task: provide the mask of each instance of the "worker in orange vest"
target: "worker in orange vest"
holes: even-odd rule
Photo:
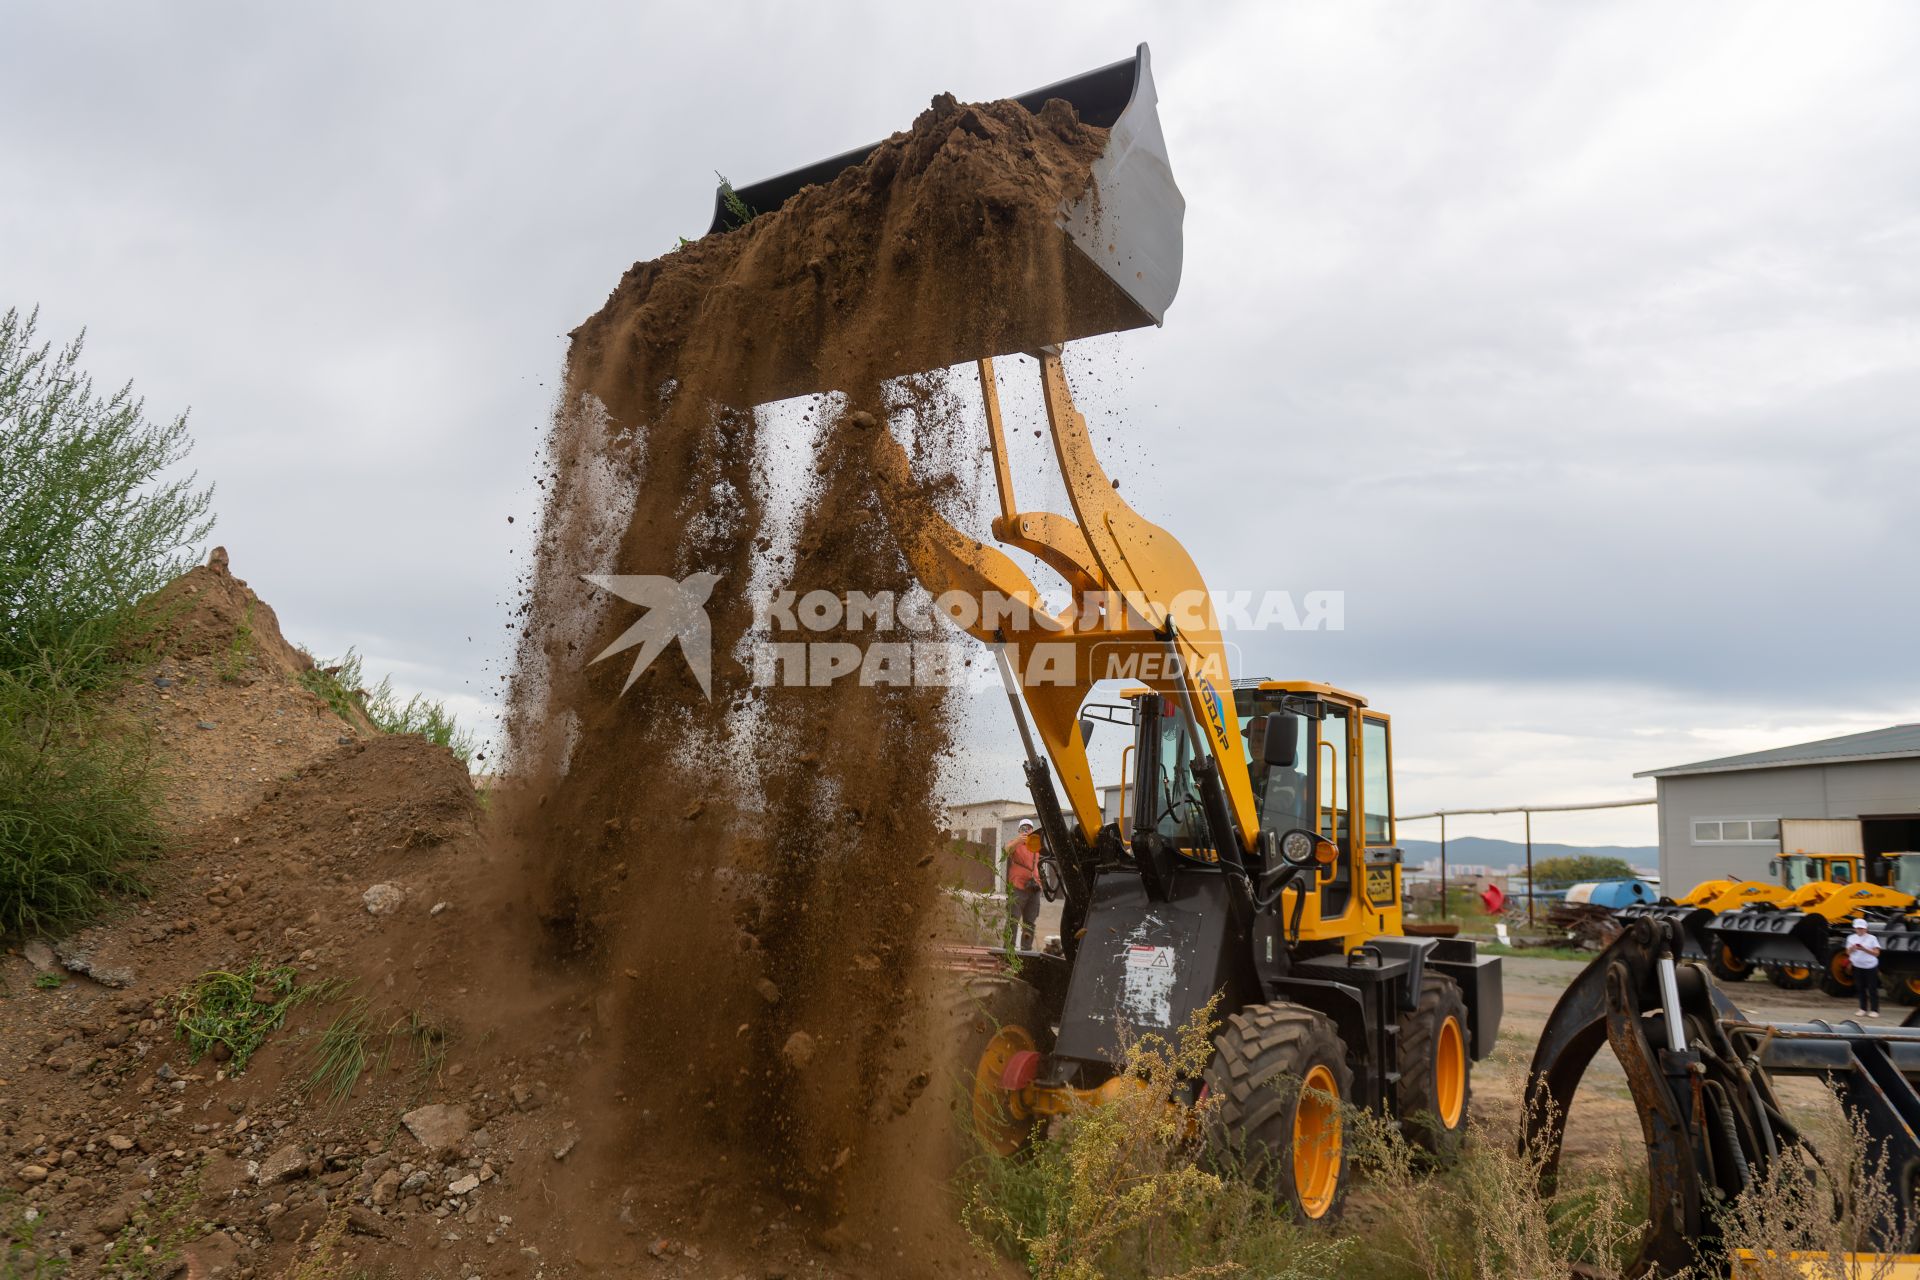
[[[1038,872],[1040,848],[1033,821],[1022,819],[1018,825],[1018,836],[1004,847],[1007,857],[1007,888],[1010,930],[1014,933],[1015,949],[1029,950],[1034,944],[1041,893]]]

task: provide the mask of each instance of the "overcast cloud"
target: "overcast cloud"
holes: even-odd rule
[[[568,329],[597,307],[625,267],[705,228],[715,168],[747,182],[885,135],[941,91],[999,97],[1114,60],[1150,40],[1173,167],[1188,200],[1185,280],[1164,329],[1091,344],[1074,369],[1128,496],[1187,543],[1217,589],[1344,590],[1345,631],[1242,637],[1251,668],[1359,688],[1396,714],[1404,810],[1638,795],[1635,770],[1920,717],[1916,404],[1920,395],[1920,9],[1902,5],[1594,4],[906,5],[84,5],[29,1],[0,13],[0,304],[40,305],[43,337],[89,328],[88,366],[106,382],[132,378],[157,414],[192,405],[199,471],[218,484],[219,539],[294,638],[325,654],[359,645],[371,669],[479,712],[502,666],[512,579],[536,505],[531,475]],[[1016,789],[1002,712],[984,703],[962,789]],[[1541,838],[1652,841],[1650,810],[1559,821]]]

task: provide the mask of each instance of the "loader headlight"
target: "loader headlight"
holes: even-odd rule
[[[1296,829],[1286,833],[1281,842],[1282,855],[1291,863],[1301,864],[1310,860],[1314,852],[1315,839],[1306,830]]]

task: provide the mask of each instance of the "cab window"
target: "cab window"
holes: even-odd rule
[[[1308,746],[1310,721],[1305,717],[1296,715],[1281,723],[1289,724],[1294,735],[1294,763],[1291,767],[1269,766],[1265,762],[1251,726],[1272,711],[1278,709],[1277,705],[1253,704],[1249,699],[1250,712],[1242,717],[1242,732],[1249,754],[1249,769],[1260,827],[1277,832],[1313,826],[1312,758]],[[1267,730],[1264,725],[1258,730],[1262,737]]]
[[[1391,775],[1387,723],[1366,717],[1362,722],[1363,776],[1363,807],[1365,842],[1369,845],[1387,845],[1393,842],[1392,819]]]
[[[1318,811],[1316,822],[1320,834],[1345,848],[1350,824],[1349,797],[1349,719],[1345,710],[1329,707],[1319,725],[1319,740],[1316,750],[1315,771]]]

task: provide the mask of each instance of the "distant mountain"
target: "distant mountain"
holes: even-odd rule
[[[1482,865],[1497,869],[1525,865],[1526,847],[1525,843],[1487,837],[1463,836],[1447,840],[1447,858],[1449,866]],[[1535,862],[1553,857],[1586,855],[1616,857],[1649,874],[1656,873],[1658,865],[1658,846],[1581,846],[1535,841],[1532,847]],[[1418,868],[1429,863],[1437,864],[1440,856],[1439,841],[1404,839],[1399,842],[1407,867]]]

